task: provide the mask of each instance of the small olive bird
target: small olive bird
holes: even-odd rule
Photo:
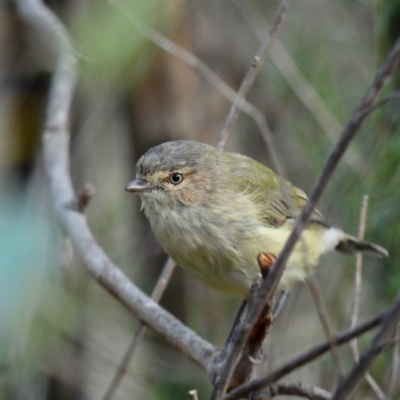
[[[273,171],[249,157],[234,153],[221,152],[209,145],[193,141],[170,141],[152,148],[139,159],[136,166],[136,178],[126,186],[126,191],[139,194],[144,211],[158,240],[166,251],[178,265],[192,272],[201,280],[219,290],[233,294],[246,295],[259,269],[257,257],[261,251],[278,256],[282,250],[307,199],[304,192],[276,175]],[[285,290],[297,281],[304,281],[323,254],[334,249],[344,253],[365,252],[378,257],[388,256],[388,252],[380,246],[360,240],[326,224],[322,214],[315,209],[307,225],[287,262],[286,268],[279,287]]]

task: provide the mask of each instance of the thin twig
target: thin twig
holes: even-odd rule
[[[370,112],[374,102],[398,64],[400,59],[400,37],[392,49],[384,62],[379,69],[373,81],[361,101],[352,114],[337,144],[333,150],[300,216],[296,221],[295,226],[282,251],[263,284],[257,294],[257,298],[253,306],[249,311],[240,331],[236,335],[237,346],[233,350],[228,356],[224,368],[221,372],[221,380],[227,379],[231,374],[241,356],[241,352],[251,329],[261,313],[266,303],[270,300],[274,293],[283,274],[286,263],[294,247],[306,225],[317,202],[324,191],[336,168],[345,151],[356,134],[359,130],[363,122]]]
[[[286,49],[277,38],[275,44],[270,51],[271,59],[279,71],[303,105],[309,111],[331,142],[335,144],[339,137],[342,130],[342,125],[326,104],[322,98],[302,73],[299,69]],[[267,25],[263,19],[261,13],[255,9],[254,2],[242,1],[235,1],[236,6],[249,27],[261,43],[267,31]],[[344,156],[344,160],[353,171],[359,174],[365,167],[365,163],[360,153],[351,147]]]
[[[76,62],[75,53],[72,48],[69,36],[62,24],[44,4],[37,0],[17,0],[17,11],[26,22],[39,36],[48,41],[55,55],[54,70],[49,95],[43,139],[44,168],[49,182],[54,208],[67,233],[71,239],[87,270],[97,281],[104,288],[114,296],[140,319],[163,337],[172,345],[206,371],[210,372],[212,368],[212,362],[216,349],[209,343],[197,335],[137,288],[107,256],[95,240],[87,224],[86,218],[83,214],[71,209],[70,205],[76,197],[73,188],[69,171],[69,134],[68,125],[69,113],[76,80]]]
[[[168,53],[176,57],[194,70],[208,82],[223,96],[232,103],[238,102],[238,107],[245,113],[254,119],[260,131],[275,170],[284,178],[285,172],[279,157],[271,130],[265,117],[261,111],[243,97],[239,98],[238,93],[222,80],[216,73],[197,57],[158,32],[137,19],[133,14],[118,1],[115,1],[111,3],[116,6],[134,27],[141,34]],[[220,145],[219,148],[223,148],[224,144]]]
[[[312,400],[329,400],[332,394],[316,386],[299,382],[300,383],[277,383],[269,385],[266,389],[252,394],[249,400],[270,400],[276,396],[283,396],[281,395],[303,397]]]
[[[370,368],[377,357],[387,345],[387,341],[395,329],[400,319],[400,294],[396,301],[388,311],[380,324],[379,329],[370,345],[361,356],[358,363],[353,368],[339,383],[337,388],[331,400],[346,400],[356,388],[365,375],[366,371]]]
[[[400,101],[400,92],[398,91],[396,92],[390,93],[390,94],[384,97],[373,106],[372,109],[375,110],[391,102],[393,102]]]
[[[308,281],[308,285],[317,309],[318,314],[322,324],[327,340],[331,343],[330,350],[332,357],[333,361],[335,365],[340,378],[343,374],[344,369],[340,361],[339,354],[335,345],[332,341],[333,336],[328,313],[324,302],[322,298],[320,290],[315,280],[311,278]]]
[[[283,22],[290,0],[282,0],[274,19],[274,22],[266,38],[265,38],[258,51],[242,82],[235,100],[231,108],[219,137],[216,148],[223,149],[234,124],[238,117],[240,109],[239,105],[247,95],[253,84],[263,64]],[[226,392],[230,379],[241,357],[241,353],[247,340],[251,329],[259,318],[255,318],[252,322],[251,326],[247,325],[247,333],[246,338],[242,337],[242,341],[238,342],[238,345],[234,347],[235,351],[231,351],[227,356],[224,364],[216,380],[212,395],[212,399],[216,399]],[[282,176],[283,171],[276,171]],[[263,309],[260,309],[258,315],[259,317]],[[279,161],[276,163],[279,168]]]
[[[351,328],[357,324],[361,294],[362,270],[362,253],[358,252],[356,256],[355,284],[355,291],[353,301],[352,313],[351,320]],[[358,236],[359,240],[363,240],[365,234],[368,205],[369,196],[364,194],[363,198],[360,212],[360,216]],[[352,341],[351,344],[354,353],[355,361],[357,361],[359,356],[358,350],[357,341]]]
[[[245,76],[239,89],[237,98],[232,107],[226,120],[223,128],[220,134],[219,141],[217,147],[219,148],[223,148],[237,119],[240,110],[239,105],[244,98],[246,98],[271,48],[281,26],[290,3],[290,0],[282,0],[282,1],[274,19],[274,21],[268,34],[264,39]]]
[[[361,295],[362,271],[362,263],[363,257],[361,252],[358,252],[356,256],[355,283],[355,291],[353,301],[351,321],[350,327],[352,328],[357,325],[358,318]],[[363,241],[365,234],[366,224],[369,196],[364,194],[360,212],[360,217],[358,238]],[[386,398],[385,394],[371,375],[367,371],[365,378],[367,382],[380,400],[385,400]],[[359,358],[358,341],[355,339],[349,343],[353,353],[354,361],[358,362]]]
[[[129,365],[138,346],[146,332],[146,328],[142,322],[140,322],[126,352],[114,376],[112,381],[103,398],[103,400],[111,400],[116,392],[128,370]],[[169,257],[166,262],[160,275],[153,291],[151,297],[155,302],[159,302],[171,278],[176,266],[175,262]]]
[[[390,377],[389,382],[389,400],[394,400],[399,397],[400,391],[400,345],[399,340],[397,340],[393,351],[393,357]],[[396,338],[399,338],[400,334],[400,325],[398,323],[396,331]]]
[[[262,378],[251,381],[241,386],[224,396],[218,400],[229,400],[240,399],[252,392],[259,390],[270,384],[275,382],[284,376],[304,365],[305,365],[319,357],[330,350],[332,340],[337,346],[348,342],[354,338],[363,334],[376,327],[382,320],[387,313],[385,311],[377,314],[370,318],[353,329],[348,329],[333,336],[331,341],[326,341],[320,344],[314,346],[310,349],[277,368],[266,376]]]

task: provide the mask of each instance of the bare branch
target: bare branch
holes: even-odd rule
[[[220,135],[217,147],[221,149],[223,148],[237,119],[240,110],[239,105],[244,98],[246,97],[252,86],[271,48],[281,26],[290,3],[290,0],[282,0],[279,8],[277,12],[272,26],[260,47],[256,55],[243,80],[238,92],[238,95],[230,111]]]
[[[237,342],[237,346],[229,356],[229,363],[226,368],[234,368],[241,356],[241,351],[252,327],[257,320],[267,302],[271,299],[276,289],[285,269],[285,265],[309,218],[315,206],[325,189],[345,151],[360,128],[362,123],[371,111],[371,107],[379,94],[398,64],[400,57],[400,37],[378,71],[373,81],[361,101],[352,114],[337,144],[333,150],[301,214],[297,220],[294,228],[282,251],[262,286],[257,294],[257,299],[254,303],[254,307],[250,309],[240,331],[236,334]]]
[[[56,212],[72,241],[77,251],[83,259],[86,269],[105,289],[111,293],[144,322],[160,334],[171,344],[206,371],[210,371],[215,348],[192,331],[138,289],[107,256],[94,239],[88,227],[84,215],[71,209],[69,206],[76,198],[69,173],[69,142],[68,119],[76,78],[76,58],[68,35],[64,27],[51,11],[38,0],[18,0],[17,4],[19,13],[29,26],[42,37],[47,39],[55,54],[54,72],[50,90],[45,127],[43,135],[44,164]]]
[[[340,361],[339,354],[335,345],[332,341],[332,330],[330,325],[329,316],[325,305],[322,298],[320,290],[315,280],[311,278],[308,281],[309,288],[316,306],[319,317],[323,326],[324,332],[327,339],[331,345],[330,350],[332,357],[334,363],[338,372],[340,378],[343,374],[343,367]]]
[[[108,389],[103,398],[103,400],[108,400],[112,399],[128,370],[129,365],[139,344],[146,333],[146,328],[142,322],[140,322],[126,352]],[[159,277],[156,285],[152,293],[151,297],[155,302],[159,302],[169,282],[176,267],[175,262],[169,257],[167,260]]]
[[[207,65],[194,55],[151,28],[140,21],[127,9],[123,7],[119,1],[111,3],[116,6],[135,28],[140,33],[168,53],[174,56],[182,61],[194,70],[208,82],[222,95],[228,100],[234,104],[238,101],[238,107],[245,113],[254,119],[259,129],[271,159],[274,169],[278,172],[280,176],[285,176],[285,172],[282,163],[280,162],[278,154],[271,130],[265,117],[261,111],[243,97],[241,97],[214,72]],[[219,147],[224,147],[224,144]]]
[[[270,400],[276,396],[287,395],[302,397],[312,400],[329,400],[331,396],[330,393],[316,386],[299,382],[300,383],[278,383],[269,385],[267,389],[254,393],[250,396],[250,400]]]
[[[400,324],[398,324],[396,331],[396,337],[397,339],[393,353],[392,365],[389,384],[389,399],[393,400],[399,395],[400,391],[400,343],[398,339],[400,335]]]
[[[349,397],[359,384],[366,372],[371,366],[377,357],[387,345],[387,341],[395,329],[400,319],[400,294],[396,301],[388,311],[380,324],[379,329],[374,338],[370,346],[364,352],[361,356],[359,361],[353,368],[347,376],[340,381],[336,390],[332,397],[332,400],[343,400]]]
[[[352,328],[357,325],[361,294],[362,272],[362,261],[363,257],[361,252],[358,252],[356,256],[355,285],[355,290],[353,302],[351,322],[350,328]],[[358,237],[361,241],[364,239],[366,224],[367,213],[369,196],[364,194],[361,207]],[[387,398],[377,383],[369,373],[366,373],[365,379],[380,400],[384,400]],[[356,339],[350,342],[350,344],[353,353],[354,361],[358,362],[359,354],[358,343]]]
[[[275,382],[282,377],[326,353],[330,348],[332,342],[338,345],[345,343],[362,334],[376,327],[382,320],[387,313],[388,312],[381,312],[370,318],[353,329],[349,329],[333,336],[331,341],[326,341],[311,348],[273,371],[265,377],[251,381],[241,386],[224,396],[218,400],[229,400],[240,399],[252,392],[259,390],[270,384]]]
[[[299,69],[288,52],[280,41],[277,38],[275,44],[272,48],[270,53],[272,61],[304,106],[309,111],[331,142],[335,144],[342,130],[342,125],[321,97]],[[239,1],[234,1],[247,24],[261,43],[266,33],[267,29],[265,21],[261,18],[261,13],[256,10],[253,2]],[[354,172],[358,173],[365,167],[365,163],[360,153],[355,148],[350,148],[344,156],[344,160],[347,164]]]

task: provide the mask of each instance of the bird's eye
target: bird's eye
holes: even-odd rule
[[[175,185],[176,185],[182,182],[183,178],[183,176],[179,173],[172,173],[170,177],[170,182]]]

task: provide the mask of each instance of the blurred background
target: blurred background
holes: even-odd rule
[[[166,258],[140,210],[139,199],[123,191],[126,183],[134,177],[136,160],[149,148],[167,140],[192,139],[215,145],[231,103],[193,68],[155,44],[152,28],[203,61],[236,91],[259,46],[259,41],[272,22],[280,1],[218,0],[155,0],[139,1],[47,0],[48,5],[68,27],[80,60],[79,77],[71,117],[71,171],[77,193],[89,182],[97,191],[87,211],[90,226],[105,251],[141,289],[150,294]],[[40,141],[51,74],[48,67],[51,55],[44,53],[41,42],[18,15],[11,0],[2,5],[0,29],[0,399],[102,399],[139,321],[89,277],[80,261],[63,243],[58,224],[53,215],[41,164]],[[274,144],[288,179],[309,193],[338,135],[374,76],[375,71],[400,33],[400,0],[307,0],[299,2],[293,1],[274,48],[248,98],[266,117]],[[364,258],[360,316],[361,320],[391,304],[399,288],[400,154],[399,104],[391,103],[368,119],[340,165],[319,205],[328,222],[357,236],[362,196],[369,194],[366,238],[387,247],[391,256],[384,260]],[[186,399],[189,389],[198,389],[200,400],[208,397],[211,387],[206,374],[170,347],[158,336],[148,331],[115,398],[120,399]],[[161,304],[199,334],[219,347],[224,343],[241,300],[217,293],[177,268]],[[307,283],[294,287],[267,340],[267,361],[257,368],[257,374],[262,375],[326,337]],[[315,274],[335,332],[350,326],[354,286],[355,257],[332,254],[323,258]],[[257,126],[252,118],[242,113],[226,145],[226,150],[244,153],[274,168]],[[286,377],[283,381],[311,383],[332,391],[339,375],[329,354]],[[392,381],[392,399],[400,399],[399,377],[393,378],[392,349],[379,357],[371,373],[386,395]],[[354,361],[347,345],[338,351],[344,372],[350,369]],[[377,399],[377,395],[364,382],[354,399]],[[386,92],[398,89],[400,78],[399,72]],[[361,349],[367,344],[371,334],[360,339]]]

